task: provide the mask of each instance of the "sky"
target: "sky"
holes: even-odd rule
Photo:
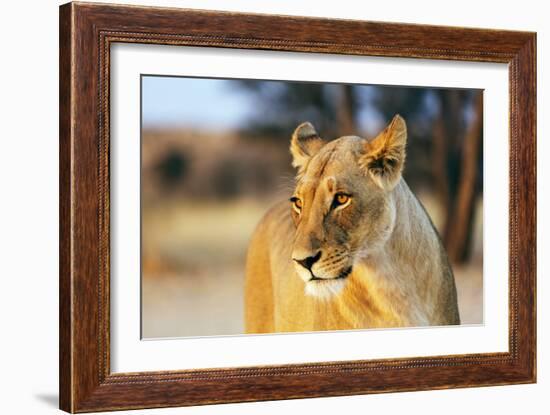
[[[231,85],[232,81],[224,80],[158,76],[142,76],[142,111],[144,127],[174,127],[181,126],[219,130],[236,128],[254,112],[253,99],[241,90]]]

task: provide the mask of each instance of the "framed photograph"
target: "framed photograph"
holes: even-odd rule
[[[69,3],[60,7],[60,407],[69,413],[527,383],[536,382],[536,158],[536,34],[524,32],[97,4]]]

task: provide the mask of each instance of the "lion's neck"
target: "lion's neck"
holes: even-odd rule
[[[425,288],[436,274],[437,259],[431,258],[428,252],[439,252],[433,245],[440,244],[429,220],[422,207],[413,205],[419,203],[408,188],[404,181],[400,182],[403,191],[395,192],[396,217],[394,229],[386,244],[375,252],[370,252],[357,263],[344,291],[335,304],[341,317],[349,320],[350,324],[360,327],[371,327],[423,325],[427,324],[431,310],[427,308],[430,303]],[[411,247],[416,247],[416,252],[411,252]]]

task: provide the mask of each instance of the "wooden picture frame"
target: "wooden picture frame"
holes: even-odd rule
[[[252,401],[526,383],[535,382],[536,376],[536,232],[536,37],[534,33],[359,21],[339,20],[80,3],[70,3],[60,7],[60,408],[69,412],[82,412]],[[110,373],[109,275],[110,258],[109,185],[109,94],[110,46],[116,42],[288,51],[505,63],[509,65],[510,144],[509,329],[509,352],[413,358],[295,364],[276,366],[135,373]]]

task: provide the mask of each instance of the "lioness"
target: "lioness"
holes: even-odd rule
[[[245,319],[247,333],[284,332],[460,324],[454,277],[443,246],[429,217],[402,177],[406,152],[407,130],[404,119],[397,114],[388,126],[372,141],[354,136],[345,136],[326,143],[309,123],[300,124],[293,134],[290,147],[297,173],[294,193],[289,202],[277,204],[262,219],[252,237],[247,256],[245,298]]]

